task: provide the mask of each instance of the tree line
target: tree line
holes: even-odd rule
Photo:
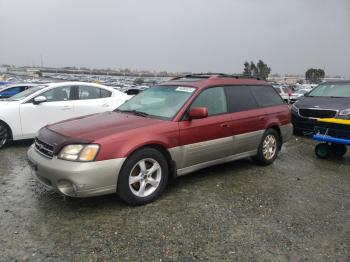
[[[243,72],[243,76],[250,77],[258,78],[263,80],[267,80],[271,71],[271,69],[264,61],[260,60],[255,64],[252,60],[250,63],[247,60],[244,64]],[[325,72],[323,69],[309,68],[305,73],[305,79],[307,82],[316,84],[320,83],[325,76]]]

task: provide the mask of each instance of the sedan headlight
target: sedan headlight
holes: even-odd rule
[[[344,109],[346,110],[342,110],[339,112],[339,116],[349,116],[350,114],[350,109]]]
[[[291,111],[298,112],[299,109],[297,109],[299,108],[294,105],[296,104],[293,104],[291,109],[293,110]]]
[[[83,145],[77,144],[75,145],[68,145],[63,148],[58,155],[58,158],[71,161],[78,161],[85,162],[94,161],[99,150],[99,145],[95,144]]]

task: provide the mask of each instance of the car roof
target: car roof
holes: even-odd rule
[[[45,89],[50,89],[56,87],[72,85],[76,86],[77,85],[82,85],[93,86],[106,89],[113,92],[119,90],[114,89],[113,87],[107,86],[101,84],[89,82],[71,81],[68,81],[64,82],[59,82],[40,84],[43,85],[47,88]]]
[[[345,79],[343,80],[331,80],[321,83],[322,84],[350,84],[350,80]]]
[[[211,86],[230,85],[271,85],[266,81],[258,79],[260,78],[247,77],[239,75],[232,75],[224,74],[218,73],[220,74],[195,74],[187,75],[176,77],[165,82],[160,83],[160,85],[177,85],[177,86],[181,85],[195,87],[201,89]]]
[[[6,89],[16,87],[26,86],[31,87],[36,86],[39,84],[27,83],[11,83],[13,84],[8,84],[0,87],[0,89]]]

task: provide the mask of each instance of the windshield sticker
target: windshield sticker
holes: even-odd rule
[[[176,88],[176,91],[186,92],[190,93],[194,92],[195,88],[188,87],[184,87],[180,86]]]

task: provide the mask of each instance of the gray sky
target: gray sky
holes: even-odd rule
[[[313,67],[324,68],[328,74],[350,76],[350,0],[187,0],[46,0],[0,0],[0,64],[7,63],[19,65],[40,65],[40,54],[46,66],[84,66],[100,68],[125,68],[153,70],[186,71],[241,72],[244,61],[262,59],[270,65],[273,73],[304,73],[307,68]]]

